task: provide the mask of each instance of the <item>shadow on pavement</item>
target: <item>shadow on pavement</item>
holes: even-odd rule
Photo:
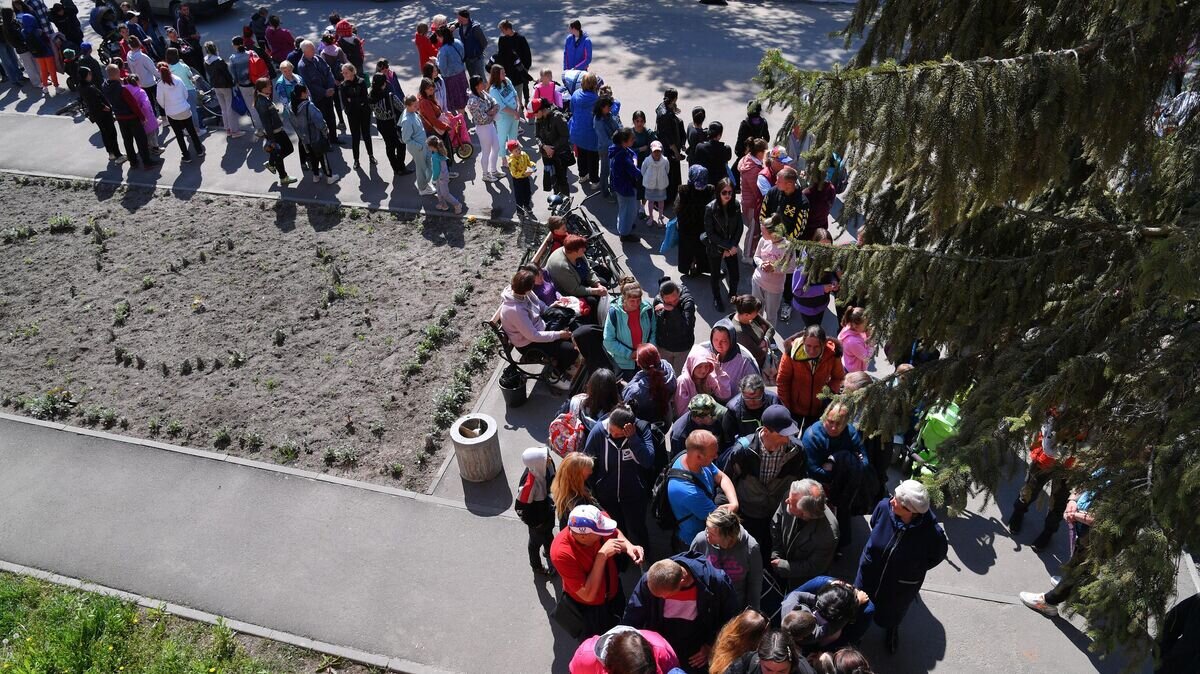
[[[955,553],[964,566],[973,573],[981,575],[996,563],[997,555],[994,546],[998,534],[1005,535],[1007,530],[1003,523],[992,517],[987,517],[968,510],[956,517],[940,519]]]
[[[1086,654],[1091,663],[1099,674],[1134,674],[1139,672],[1147,674],[1151,671],[1150,663],[1143,658],[1141,667],[1130,668],[1129,656],[1123,649],[1119,649],[1108,655],[1102,656],[1090,650],[1093,641],[1082,631],[1068,620],[1062,617],[1055,617],[1050,620],[1071,642],[1080,652]]]
[[[945,658],[947,645],[946,631],[943,625],[930,611],[922,599],[918,598],[910,606],[900,627],[900,646],[896,654],[889,654],[884,645],[884,630],[874,625],[869,629],[859,645],[859,650],[868,657],[876,672],[928,672],[934,670],[938,663]]]

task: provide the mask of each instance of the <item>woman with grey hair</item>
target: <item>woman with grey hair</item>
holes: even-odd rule
[[[744,529],[736,513],[718,507],[707,516],[705,530],[698,533],[691,543],[690,551],[702,553],[713,566],[726,572],[733,586],[740,606],[758,610],[761,602],[763,574],[763,562],[757,541]]]
[[[944,560],[948,549],[948,539],[930,507],[929,495],[924,485],[916,480],[905,480],[898,485],[893,496],[880,501],[870,518],[871,534],[861,555],[855,586],[868,594],[873,605],[874,621],[886,630],[886,645],[890,653],[895,653],[899,645],[898,627],[911,603],[918,595],[926,573]]]

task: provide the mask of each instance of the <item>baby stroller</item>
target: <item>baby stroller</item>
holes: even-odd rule
[[[466,160],[473,156],[475,150],[470,138],[467,128],[465,117],[461,114],[447,113],[450,126],[448,133],[450,138],[451,148],[459,159]]]
[[[89,15],[89,25],[101,38],[101,43],[95,52],[97,58],[102,65],[107,65],[113,58],[121,55],[117,30],[118,24],[115,12],[111,6],[103,5],[96,5]]]
[[[915,441],[907,451],[902,474],[913,479],[930,476],[937,472],[938,468],[937,448],[948,439],[956,434],[960,419],[959,406],[951,401],[947,405],[933,408],[923,419]]]
[[[570,104],[570,98],[573,93],[579,89],[582,78],[589,72],[585,70],[567,70],[562,73],[562,82],[558,84],[557,89],[561,95],[563,100],[563,112],[569,117],[571,113]],[[597,75],[598,82],[598,86],[603,85],[603,78]]]

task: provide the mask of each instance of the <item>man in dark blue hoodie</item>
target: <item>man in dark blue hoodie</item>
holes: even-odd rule
[[[583,451],[595,459],[591,480],[594,494],[603,509],[613,517],[634,544],[645,546],[649,540],[646,519],[649,492],[654,479],[655,455],[649,424],[638,424],[633,412],[622,404],[594,425],[585,442]]]
[[[662,635],[674,649],[684,670],[690,674],[707,672],[708,658],[720,628],[740,611],[735,590],[725,572],[715,567],[699,552],[686,552],[655,563],[638,582],[629,600],[621,623],[640,629],[652,630]]]

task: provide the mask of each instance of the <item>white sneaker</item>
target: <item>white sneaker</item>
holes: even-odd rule
[[[436,189],[432,187],[429,187],[418,191],[419,195],[424,196],[429,196],[436,195]]]
[[[482,176],[482,180],[489,183],[497,181],[497,177],[493,174],[489,173],[484,173]]]
[[[1046,603],[1043,593],[1020,592],[1019,596],[1022,603],[1029,608],[1047,617],[1054,617],[1058,615],[1058,610],[1056,606]]]
[[[327,176],[326,180],[327,184],[333,184],[339,180],[340,176],[336,174],[332,174]]]

